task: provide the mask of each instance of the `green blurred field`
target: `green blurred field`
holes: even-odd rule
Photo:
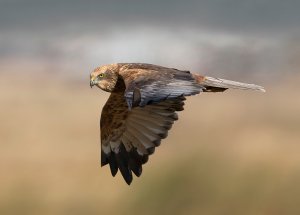
[[[2,74],[0,81],[0,99],[1,105],[0,120],[0,214],[44,215],[51,214],[226,214],[258,214],[300,214],[300,112],[299,87],[297,80],[287,80],[267,86],[267,93],[236,91],[229,91],[218,94],[203,94],[188,99],[184,111],[179,114],[180,120],[176,122],[168,137],[150,158],[140,178],[135,178],[131,186],[127,186],[119,174],[115,178],[111,177],[108,167],[100,168],[99,119],[101,109],[108,95],[95,88],[89,89],[88,76],[85,84],[64,78],[56,79],[52,76],[46,77],[7,75]]]

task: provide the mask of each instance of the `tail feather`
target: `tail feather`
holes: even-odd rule
[[[194,77],[197,82],[205,87],[207,92],[218,92],[223,91],[227,89],[233,89],[250,90],[254,90],[258,91],[265,92],[265,91],[264,87],[258,85],[245,83],[228,80],[223,79],[197,75],[194,74]]]

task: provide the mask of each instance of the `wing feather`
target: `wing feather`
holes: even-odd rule
[[[124,80],[126,86],[125,95],[129,109],[135,106],[143,106],[154,103],[157,103],[164,100],[175,98],[182,96],[188,96],[197,94],[205,89],[205,88],[197,83],[190,72],[148,64],[127,64],[119,69],[119,73]]]
[[[142,143],[146,148],[146,149],[150,148],[155,147],[154,143],[144,135],[142,135],[144,134],[132,125],[133,124],[127,123],[127,127],[129,131],[130,129],[132,132],[141,144]]]
[[[160,138],[162,138],[163,134],[167,132],[167,130],[163,128],[156,128],[155,126],[151,126],[146,120],[143,125],[140,121],[130,119],[130,122],[135,123],[140,129],[144,131],[144,135],[145,135],[152,141],[156,140]]]
[[[143,155],[148,153],[147,150],[144,145],[141,144],[134,136],[129,133],[131,132],[124,132],[124,134],[122,136],[122,141],[127,141],[129,145],[130,143],[132,147],[132,148],[136,150],[139,153],[137,154]]]
[[[128,106],[123,93],[112,93],[107,102],[103,108],[101,118],[101,161],[102,166],[109,164],[113,176],[115,176],[119,169],[127,184],[130,184],[132,180],[132,172],[137,176],[142,175],[142,165],[147,162],[148,156],[155,152],[155,147],[160,145],[161,140],[167,136],[168,132],[175,120],[177,120],[177,115],[175,111],[183,110],[184,101],[184,97],[180,97],[166,100],[141,107],[134,107],[129,111]]]

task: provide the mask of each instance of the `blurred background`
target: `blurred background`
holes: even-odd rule
[[[118,0],[105,1],[87,0],[60,1],[16,0],[0,0],[0,210],[0,214],[167,214],[300,214],[300,113],[299,87],[300,75],[300,0],[257,0],[253,1],[223,0],[158,1]],[[109,95],[95,88],[89,89],[89,74],[94,67],[115,62],[141,62],[173,67],[212,76],[259,84],[266,87],[267,93],[232,91],[216,94],[203,94],[187,99],[184,112],[179,113],[180,120],[176,122],[169,135],[144,167],[142,176],[133,180],[132,186],[127,186],[119,174],[113,179],[108,167],[100,168],[100,146],[99,121],[101,109]]]

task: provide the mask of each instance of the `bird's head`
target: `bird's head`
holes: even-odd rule
[[[101,89],[108,92],[112,92],[113,91],[118,79],[118,73],[117,69],[118,69],[116,65],[110,64],[112,65],[107,65],[98,67],[95,69],[93,71],[90,75],[90,85],[91,87],[95,85]]]

